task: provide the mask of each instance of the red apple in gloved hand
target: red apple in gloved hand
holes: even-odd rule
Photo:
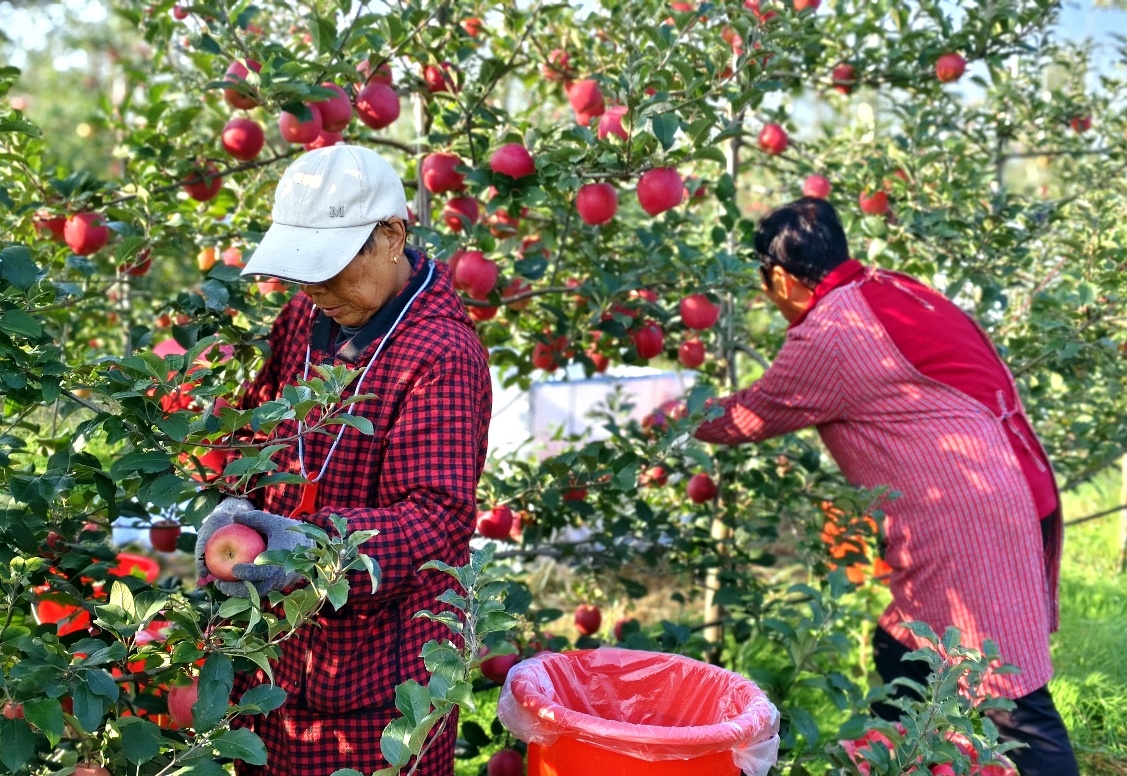
[[[237,523],[233,523],[215,531],[209,539],[205,547],[204,558],[209,571],[219,580],[230,582],[240,581],[233,571],[235,566],[242,563],[253,563],[256,557],[266,550],[266,543],[262,535],[248,526]]]

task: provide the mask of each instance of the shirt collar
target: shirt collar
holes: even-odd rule
[[[836,267],[823,279],[815,289],[809,306],[793,321],[788,326],[788,330],[801,324],[818,303],[831,292],[858,279],[865,271],[864,265],[856,259],[849,259]]]

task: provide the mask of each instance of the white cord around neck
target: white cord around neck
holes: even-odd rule
[[[359,395],[361,385],[384,348],[391,339],[395,330],[414,301],[429,285],[434,273],[434,264],[428,260],[428,274],[421,286],[414,293],[400,312],[386,334],[381,340],[367,365],[356,382],[355,395]],[[304,440],[305,429],[303,421],[298,420],[297,457],[301,474],[306,481],[312,483],[318,482],[322,479],[347,427],[346,423],[341,425],[316,478],[310,479],[304,463]],[[303,380],[309,380],[311,356],[311,345],[312,335],[307,344],[303,375]],[[347,410],[347,414],[352,415],[358,403],[351,403]],[[310,318],[315,317],[317,311],[315,307]]]

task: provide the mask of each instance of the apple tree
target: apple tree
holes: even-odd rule
[[[466,613],[450,643],[430,645],[439,682],[401,687],[404,714],[382,742],[392,773],[426,756],[427,732],[476,707],[472,691],[493,688],[513,664],[537,651],[611,643],[703,657],[755,678],[782,711],[780,773],[897,773],[905,767],[984,759],[996,750],[970,704],[941,705],[961,679],[973,682],[991,655],[938,665],[933,699],[906,709],[908,729],[873,723],[864,713],[874,695],[859,652],[879,605],[879,496],[849,489],[811,435],[799,434],[753,447],[715,450],[690,439],[711,398],[755,380],[782,342],[784,324],[762,297],[751,242],[758,216],[802,194],[827,198],[838,208],[858,258],[927,279],[981,320],[1012,368],[1065,488],[1077,485],[1119,458],[1127,441],[1122,274],[1127,136],[1123,79],[1111,73],[1106,50],[1060,40],[1058,2],[1035,0],[952,5],[931,0],[773,0],[559,4],[244,0],[238,3],[113,0],[104,33],[113,76],[91,110],[99,144],[63,154],[30,104],[53,96],[23,92],[31,73],[0,69],[0,220],[0,371],[6,412],[0,439],[4,561],[3,691],[14,712],[0,721],[0,758],[10,770],[45,774],[83,762],[121,773],[219,773],[214,756],[262,762],[269,754],[231,718],[276,709],[284,694],[272,687],[251,698],[229,698],[232,672],[267,665],[279,638],[348,596],[345,571],[364,567],[363,535],[319,535],[316,551],[286,561],[312,581],[288,597],[217,600],[167,554],[165,574],[131,573],[108,529],[123,520],[167,538],[170,526],[196,526],[224,494],[295,484],[272,465],[277,423],[298,416],[365,426],[346,412],[353,373],[327,369],[278,402],[244,408],[239,390],[261,365],[270,324],[294,288],[277,279],[241,279],[238,268],[268,227],[274,185],[287,163],[304,150],[342,141],[375,147],[399,169],[413,196],[412,241],[449,266],[502,386],[598,376],[625,364],[691,372],[693,389],[638,422],[624,394],[593,410],[601,438],[559,439],[552,453],[522,449],[493,457],[481,485],[479,533],[502,544],[454,570],[448,600]],[[648,591],[636,571],[651,567],[687,584],[677,598],[698,608],[689,622],[594,615],[628,612]],[[567,565],[584,581],[576,617],[532,594],[524,575],[543,556]],[[462,716],[465,754],[522,749],[504,730]],[[191,737],[163,717],[183,716],[183,687],[196,688]],[[43,615],[45,602],[67,607],[68,620]],[[956,635],[940,634],[947,654],[961,654]],[[582,542],[559,541],[565,528],[583,528]]]

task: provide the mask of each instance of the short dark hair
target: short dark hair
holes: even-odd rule
[[[372,231],[358,253],[359,256],[370,252],[375,249],[378,231],[382,227],[389,227],[392,222],[388,220],[375,222]]]
[[[814,288],[836,267],[849,259],[848,245],[844,230],[833,206],[824,199],[812,197],[804,197],[772,210],[759,221],[754,239],[754,249],[765,270],[779,265],[809,288]]]

